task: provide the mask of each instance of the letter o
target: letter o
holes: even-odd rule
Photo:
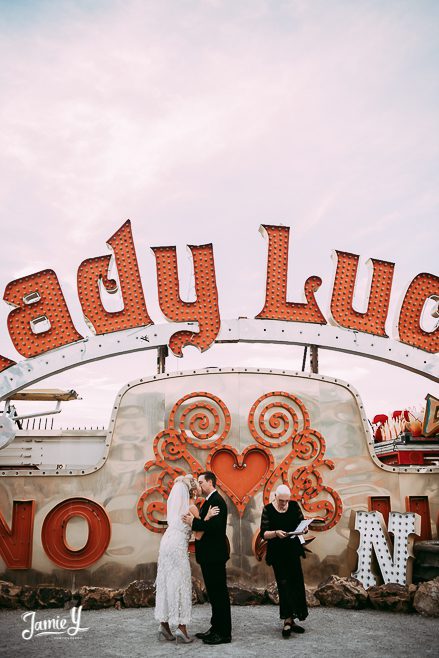
[[[104,553],[110,541],[111,533],[111,524],[108,516],[104,508],[94,501],[84,498],[72,498],[64,501],[55,506],[47,515],[43,523],[41,535],[43,547],[48,557],[56,564],[67,569],[80,569],[85,568],[96,562]],[[73,516],[80,516],[87,521],[89,532],[86,544],[81,549],[73,549],[66,543],[66,530],[68,522]]]

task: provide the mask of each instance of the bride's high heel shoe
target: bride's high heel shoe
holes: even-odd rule
[[[174,641],[176,638],[173,634],[167,631],[166,628],[161,625],[160,624],[158,631],[158,640],[161,641],[161,640]]]
[[[177,628],[175,631],[175,635],[176,643],[182,642],[185,643],[189,643],[193,642],[193,638],[185,635],[181,630],[182,629]]]

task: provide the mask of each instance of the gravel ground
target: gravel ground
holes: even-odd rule
[[[34,636],[27,640],[23,639],[22,632],[31,629],[31,619],[22,620],[23,611],[0,610],[0,656],[5,658],[20,657],[68,658],[72,657],[93,658],[124,656],[131,658],[176,655],[181,656],[256,657],[299,656],[303,658],[318,656],[329,658],[364,656],[370,658],[438,656],[439,636],[439,620],[414,614],[383,613],[371,610],[354,611],[331,608],[311,608],[309,618],[303,623],[306,628],[305,634],[285,639],[281,637],[281,623],[278,618],[278,609],[274,606],[232,607],[233,639],[231,644],[209,647],[196,638],[192,644],[186,645],[157,641],[157,622],[153,619],[153,609],[109,609],[81,612],[80,626],[87,629],[70,638],[67,634]],[[209,628],[210,607],[206,604],[194,606],[190,633]],[[68,627],[72,625],[70,611],[54,609],[35,612],[35,622],[50,619],[66,620]]]

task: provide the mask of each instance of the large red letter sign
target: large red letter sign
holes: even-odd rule
[[[11,367],[9,366],[15,365],[15,362],[1,355],[0,356],[0,372],[5,369]]]
[[[131,224],[128,219],[117,232],[108,240],[108,244],[113,250],[116,263],[124,307],[122,311],[108,312],[102,304],[99,287],[101,281],[107,293],[115,293],[119,291],[116,281],[108,278],[108,270],[111,259],[110,255],[88,259],[82,262],[78,269],[78,294],[84,315],[92,327],[96,334],[104,334],[125,329],[152,324],[146,306],[131,229]]]
[[[156,256],[158,289],[160,308],[167,318],[176,322],[186,322],[195,321],[199,323],[199,332],[180,331],[171,336],[169,343],[170,348],[176,356],[182,357],[182,348],[188,345],[193,345],[204,351],[208,349],[218,334],[220,326],[220,320],[212,244],[196,246],[189,246],[193,257],[196,301],[190,302],[182,301],[179,292],[179,282],[175,247],[158,247],[152,248]]]
[[[0,515],[0,553],[8,568],[13,569],[29,569],[32,565],[32,550],[35,503],[34,499],[25,501],[13,501],[13,508],[11,528],[8,527],[1,512]]]
[[[427,273],[423,273],[418,275],[414,278],[407,291],[402,305],[398,323],[399,337],[400,341],[428,352],[435,353],[439,352],[439,327],[431,332],[424,331],[420,325],[421,317],[425,302],[431,297],[437,301],[439,298],[439,277]]]
[[[371,259],[373,266],[373,272],[367,309],[365,313],[359,312],[353,309],[353,298],[357,272],[359,256],[345,252],[335,251],[338,258],[331,303],[331,311],[332,317],[336,324],[342,327],[376,335],[386,337],[385,328],[393,277],[394,263],[379,260]]]
[[[16,308],[9,313],[7,322],[12,342],[19,353],[28,358],[82,339],[81,335],[77,332],[74,326],[56,275],[53,270],[45,270],[10,282],[5,289],[4,300]]]
[[[261,319],[270,319],[325,324],[326,321],[319,308],[314,296],[323,281],[318,276],[311,276],[306,280],[304,290],[306,302],[297,303],[286,301],[287,291],[288,259],[289,227],[261,225],[260,230],[264,237],[268,236],[269,243],[268,248],[266,294],[265,304],[262,311],[255,317]]]
[[[111,535],[111,528],[110,521],[104,509],[96,502],[83,498],[73,498],[61,502],[49,512],[44,521],[41,534],[43,547],[49,558],[59,566],[69,569],[80,569],[88,567],[99,559],[104,553],[109,543]],[[89,528],[88,540],[83,548],[75,550],[68,546],[66,542],[66,527],[69,520],[76,515],[82,517],[87,521]]]

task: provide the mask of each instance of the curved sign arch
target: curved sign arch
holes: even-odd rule
[[[415,348],[396,341],[349,330],[341,330],[331,326],[323,326],[308,324],[295,324],[285,321],[242,319],[222,320],[220,330],[215,343],[260,343],[294,345],[315,345],[323,349],[334,350],[370,358],[412,371],[435,382],[439,381],[439,367],[437,355],[432,355]],[[166,324],[141,327],[88,338],[20,362],[11,366],[0,374],[0,399],[5,400],[14,393],[53,375],[94,361],[143,350],[158,349],[169,344],[170,337],[177,330],[197,333],[197,323],[182,323],[177,325]]]

